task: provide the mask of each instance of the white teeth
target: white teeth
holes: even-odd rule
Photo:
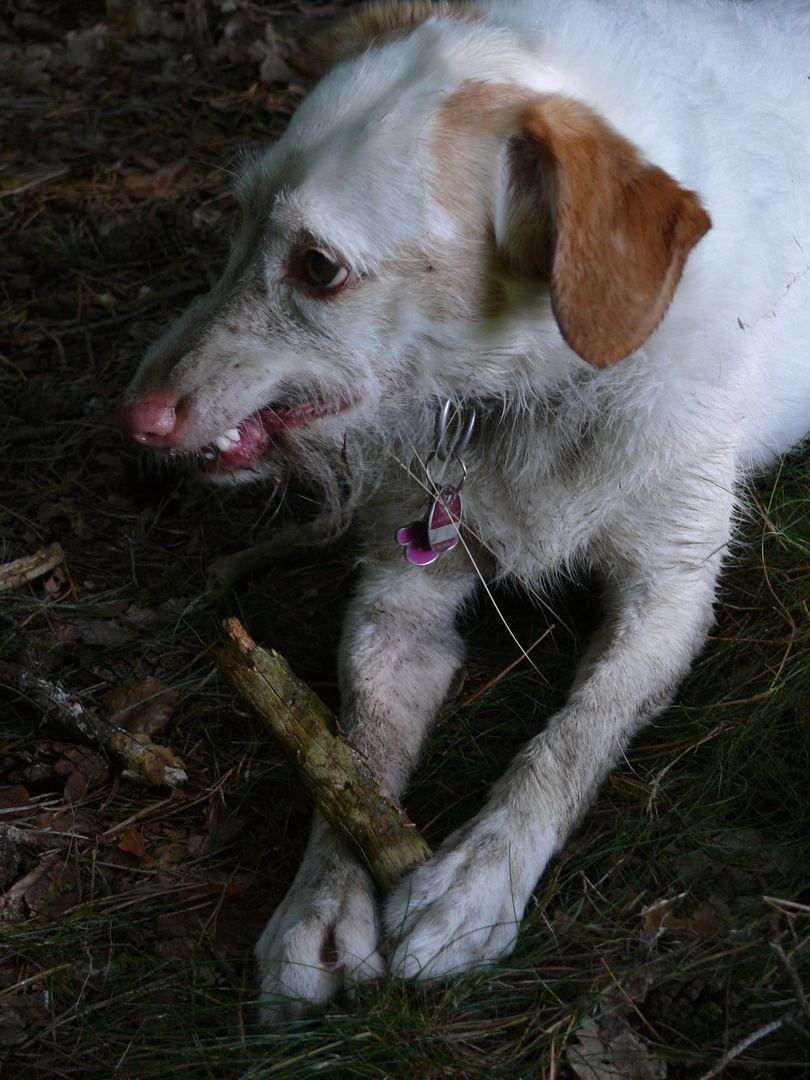
[[[222,452],[227,452],[232,447],[232,440],[226,435],[218,435],[213,441],[215,446]]]
[[[206,460],[212,461],[216,459],[216,454],[212,451],[205,450],[200,453],[202,453],[202,457]]]
[[[238,428],[232,428],[224,431],[224,436],[232,442],[238,442],[240,439],[240,434]]]

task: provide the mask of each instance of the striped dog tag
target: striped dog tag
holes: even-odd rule
[[[452,550],[458,543],[458,529],[462,513],[460,492],[452,485],[447,485],[441,489],[433,502],[427,520],[427,535],[429,547],[438,554]]]

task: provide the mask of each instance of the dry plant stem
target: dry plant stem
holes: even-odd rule
[[[428,845],[401,809],[381,794],[375,778],[364,758],[340,733],[336,719],[314,693],[292,673],[285,660],[276,653],[257,647],[236,619],[226,619],[223,624],[228,642],[217,658],[218,668],[242,704],[267,723],[330,825],[353,842],[362,855],[372,877],[382,889],[390,889],[406,871],[430,857]]]
[[[4,564],[0,564],[0,592],[12,590],[20,585],[42,576],[63,563],[64,555],[61,545],[57,542],[32,554]]]
[[[71,695],[57,682],[52,682],[20,669],[16,680],[21,690],[30,694],[44,705],[50,719],[73,737],[102,751],[123,768],[125,776],[143,783],[180,788],[189,778],[182,763],[168,748],[154,744],[145,734],[132,734],[90,713],[77,698]]]
[[[792,1019],[789,1013],[784,1016],[764,1025],[753,1032],[729,1050],[718,1063],[702,1075],[698,1080],[713,1080],[723,1072],[729,1063],[758,1041],[778,1030]]]
[[[785,952],[778,941],[773,941],[772,947],[789,979],[805,1019],[810,1021],[810,1003],[806,997],[802,983],[798,973],[790,958]]]

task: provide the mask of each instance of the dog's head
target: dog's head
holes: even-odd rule
[[[691,249],[710,225],[699,202],[578,98],[570,75],[542,61],[542,46],[531,49],[469,8],[418,3],[373,9],[352,18],[326,40],[326,52],[339,60],[303,104],[283,138],[244,170],[235,190],[243,209],[242,224],[223,278],[210,294],[193,305],[148,353],[120,409],[120,424],[139,444],[193,454],[203,471],[230,481],[263,474],[280,456],[312,467],[319,454],[346,462],[346,443],[390,428],[436,397],[503,399],[513,392],[541,395],[581,364],[607,367],[641,346],[663,318]]]

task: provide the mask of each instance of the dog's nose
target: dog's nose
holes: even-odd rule
[[[141,445],[156,448],[167,448],[175,443],[177,436],[177,410],[178,402],[175,397],[164,395],[153,395],[118,407],[115,417],[116,426],[127,436]]]

